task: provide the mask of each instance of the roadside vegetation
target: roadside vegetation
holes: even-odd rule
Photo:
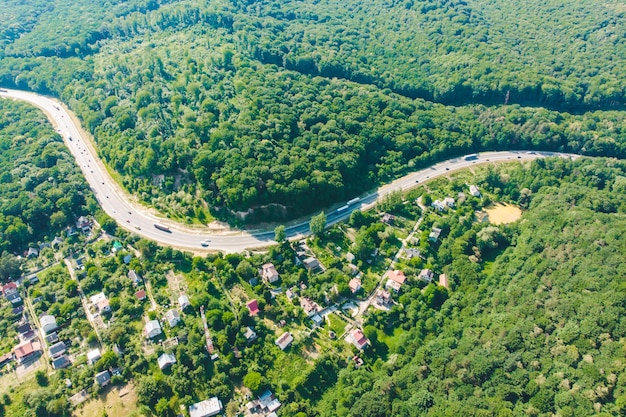
[[[207,223],[217,218],[237,225],[293,219],[355,196],[405,173],[443,159],[487,149],[546,149],[602,156],[626,157],[624,134],[623,35],[620,6],[615,2],[602,3],[599,12],[592,1],[569,5],[532,1],[522,5],[454,2],[443,6],[430,1],[386,2],[270,2],[111,2],[92,8],[77,0],[33,6],[28,25],[14,25],[15,36],[7,38],[0,64],[0,85],[28,89],[59,97],[72,108],[95,139],[99,154],[124,186],[145,203],[184,223]],[[28,12],[9,3],[4,6],[8,16],[23,19]],[[74,31],[58,31],[57,21],[73,28],[78,20],[85,23]],[[510,13],[519,17],[520,23],[508,21]],[[96,27],[101,15],[109,18]]]

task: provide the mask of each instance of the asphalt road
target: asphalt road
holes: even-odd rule
[[[1,89],[0,96],[25,101],[43,110],[62,136],[68,148],[75,157],[103,210],[122,227],[148,239],[154,240],[160,244],[193,251],[216,250],[227,252],[240,252],[244,250],[264,247],[273,243],[274,231],[251,234],[244,232],[234,232],[229,234],[211,235],[207,232],[189,230],[169,220],[163,219],[151,214],[132,199],[111,177],[86,139],[82,137],[80,128],[61,103],[54,99],[25,91]],[[346,203],[326,211],[327,224],[333,224],[346,219],[354,209],[366,210],[372,207],[376,201],[395,190],[407,190],[433,178],[480,163],[528,160],[549,156],[559,156],[567,158],[575,158],[579,155],[553,153],[549,152],[509,151],[481,153],[476,160],[466,160],[462,158],[455,158],[407,175],[368,194],[346,208],[338,210],[339,206],[345,207]],[[285,229],[289,238],[295,238],[307,235],[309,231],[308,221]],[[169,232],[160,230],[155,227],[157,222],[168,226]],[[203,240],[208,240],[208,248],[201,245]]]

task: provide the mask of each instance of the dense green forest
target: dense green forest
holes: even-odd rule
[[[0,197],[0,253],[6,251],[24,251],[30,243],[34,247],[45,238],[49,241],[65,227],[73,224],[80,215],[95,211],[97,204],[73,158],[63,143],[61,138],[54,130],[43,113],[28,105],[7,100],[0,100],[0,186],[2,190]]]
[[[101,157],[118,173],[124,186],[146,202],[178,220],[204,222],[213,216],[224,219],[245,218],[245,222],[293,218],[358,194],[406,172],[444,158],[485,149],[524,148],[567,151],[593,155],[626,157],[624,134],[624,10],[617,2],[562,4],[533,0],[520,5],[484,0],[469,2],[403,1],[341,2],[335,0],[296,2],[246,1],[145,1],[92,3],[35,1],[2,3],[0,9],[11,23],[5,31],[0,58],[0,84],[56,95],[68,103],[95,137]],[[587,112],[576,116],[562,111]],[[449,108],[441,104],[468,105]]]

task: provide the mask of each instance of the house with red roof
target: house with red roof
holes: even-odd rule
[[[142,301],[146,299],[146,294],[145,290],[140,290],[135,293],[136,298],[140,301]]]
[[[251,316],[256,316],[260,311],[258,306],[258,302],[256,299],[252,299],[254,300],[250,300],[247,304],[247,307],[249,310]]]
[[[13,350],[16,360],[21,364],[27,361],[31,358],[40,353],[41,353],[41,346],[39,342],[27,342],[16,346]]]
[[[362,331],[360,329],[356,329],[350,332],[346,340],[354,345],[357,349],[362,350],[369,345],[369,341]]]

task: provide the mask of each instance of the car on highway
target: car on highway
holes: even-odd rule
[[[128,218],[126,221],[127,223],[131,223],[131,222]]]
[[[204,240],[200,242],[201,246],[206,247],[210,246],[209,245],[209,240]]]
[[[141,230],[141,227],[138,225],[136,224],[134,225],[135,229],[140,230]]]

